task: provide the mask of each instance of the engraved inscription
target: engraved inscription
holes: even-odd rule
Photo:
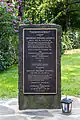
[[[56,93],[56,70],[57,65],[56,61],[57,57],[56,51],[57,41],[56,34],[57,30],[55,29],[48,30],[46,29],[43,30],[41,29],[36,30],[36,28],[31,30],[24,29],[23,35],[24,34],[23,51],[23,60],[24,78],[23,76],[24,84],[24,92],[25,94],[29,93],[45,94],[45,93],[50,94]]]

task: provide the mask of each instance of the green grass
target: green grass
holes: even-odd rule
[[[66,55],[63,55],[61,61],[62,66],[61,67],[61,84],[62,88],[61,86],[62,90],[62,94],[69,95],[74,95],[75,96],[80,95],[80,53],[76,54],[78,53],[74,54],[68,55],[70,54]]]
[[[3,98],[4,97],[5,98],[9,97],[8,98],[16,97],[18,94],[18,69],[17,65],[15,65],[5,71],[0,73],[0,97]]]
[[[67,55],[63,55],[61,58],[61,84],[62,94],[68,95],[72,95],[76,96],[80,95],[80,53],[76,53],[76,54]],[[6,70],[0,73],[0,96],[1,98],[5,98],[8,97],[6,98],[17,97],[18,95],[18,67],[19,66],[15,65]]]

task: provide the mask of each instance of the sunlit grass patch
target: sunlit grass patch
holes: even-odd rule
[[[10,68],[0,73],[0,97],[16,97],[18,94],[18,72],[17,65],[15,65]]]
[[[74,96],[79,95],[80,95],[80,53],[75,53],[77,54],[73,54],[63,55],[61,61],[62,66],[61,67],[61,76],[62,74],[61,78],[62,78],[61,82],[62,88],[61,86],[62,90],[62,94],[71,95],[76,95]]]

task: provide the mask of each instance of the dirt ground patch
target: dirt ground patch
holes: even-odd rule
[[[65,53],[63,54],[71,54],[76,53],[80,53],[80,49],[75,49],[71,50],[65,50]]]

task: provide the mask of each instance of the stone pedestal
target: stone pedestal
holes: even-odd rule
[[[19,32],[19,108],[20,110],[31,109],[57,109],[61,108],[61,102],[60,104],[61,96],[61,68],[60,64],[61,50],[61,26],[53,24],[33,24],[29,25],[20,25]]]

